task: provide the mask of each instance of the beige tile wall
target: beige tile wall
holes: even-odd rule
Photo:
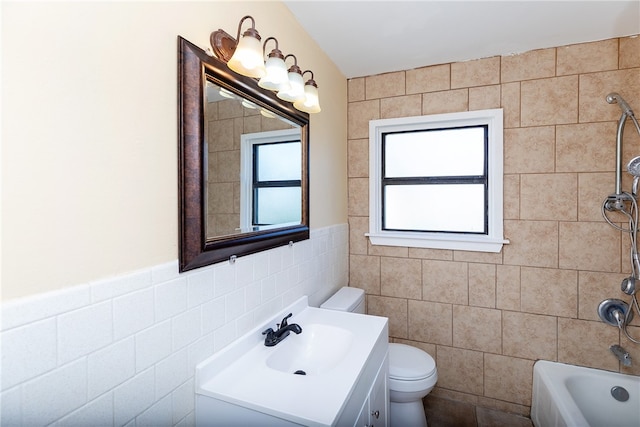
[[[389,317],[392,340],[419,346],[432,354],[438,363],[439,381],[435,394],[525,414],[530,411],[533,362],[543,359],[640,375],[640,345],[631,344],[618,330],[599,321],[595,308],[604,298],[629,298],[620,291],[620,281],[629,274],[627,236],[605,223],[599,209],[604,198],[615,190],[616,125],[622,111],[604,100],[607,93],[618,91],[640,114],[640,36],[532,51],[518,55],[488,58],[352,79],[349,83],[348,128],[349,223],[350,227],[350,285],[366,290],[369,313]],[[498,254],[376,246],[372,246],[364,235],[368,228],[368,121],[373,119],[486,109],[504,108],[504,227],[510,243]],[[640,153],[640,138],[629,123],[625,130],[624,163]],[[631,369],[622,367],[608,349],[614,342],[623,345],[637,361]],[[629,190],[631,181],[626,173],[622,184]],[[640,326],[630,331],[640,338]]]
[[[255,132],[289,129],[291,125],[276,118],[269,118],[260,114],[260,109],[245,108],[239,99],[225,99],[219,101],[206,103],[205,112],[206,117],[205,136],[208,143],[208,181],[207,216],[206,233],[208,237],[222,236],[237,233],[240,223],[240,176],[241,154],[240,147],[241,135]]]

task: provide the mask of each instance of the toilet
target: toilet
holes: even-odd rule
[[[422,400],[433,388],[437,381],[437,371],[434,359],[427,353],[422,350],[412,346],[396,343],[389,343],[389,376],[388,380],[390,400],[390,419],[391,427],[426,427],[427,423]],[[365,314],[364,290],[351,287],[343,287],[319,307],[327,309]]]

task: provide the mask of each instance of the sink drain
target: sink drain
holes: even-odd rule
[[[298,370],[293,373],[296,375],[306,375],[306,372],[302,370]]]
[[[628,401],[629,397],[630,397],[628,392],[624,387],[618,386],[614,386],[611,390],[611,394],[616,401],[624,402]]]

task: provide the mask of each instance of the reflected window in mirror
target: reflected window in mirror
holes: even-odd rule
[[[206,237],[213,238],[297,224],[301,224],[301,172],[302,166],[300,126],[286,120],[242,97],[207,80],[205,111],[205,139],[207,147]],[[265,175],[276,158],[279,164],[274,165],[281,176]],[[280,215],[274,207],[290,207],[286,216]],[[295,146],[279,145],[268,148],[269,144],[291,142]]]
[[[302,193],[301,188],[302,183],[301,179],[302,171],[301,162],[291,160],[301,158],[301,140],[299,130],[294,128],[280,131],[270,131],[241,135],[241,177],[242,181],[240,202],[241,224],[243,232],[268,229],[276,226],[300,224],[301,220]]]

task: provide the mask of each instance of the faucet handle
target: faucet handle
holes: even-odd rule
[[[287,318],[288,320],[291,316],[292,318],[292,313],[289,313],[286,317],[282,319],[281,323],[279,324],[279,328],[283,328],[287,326],[288,326]]]
[[[278,343],[278,339],[276,336],[276,334],[272,328],[269,328],[262,332],[262,335],[266,335],[265,340],[264,342],[265,346],[273,346],[277,344]]]

